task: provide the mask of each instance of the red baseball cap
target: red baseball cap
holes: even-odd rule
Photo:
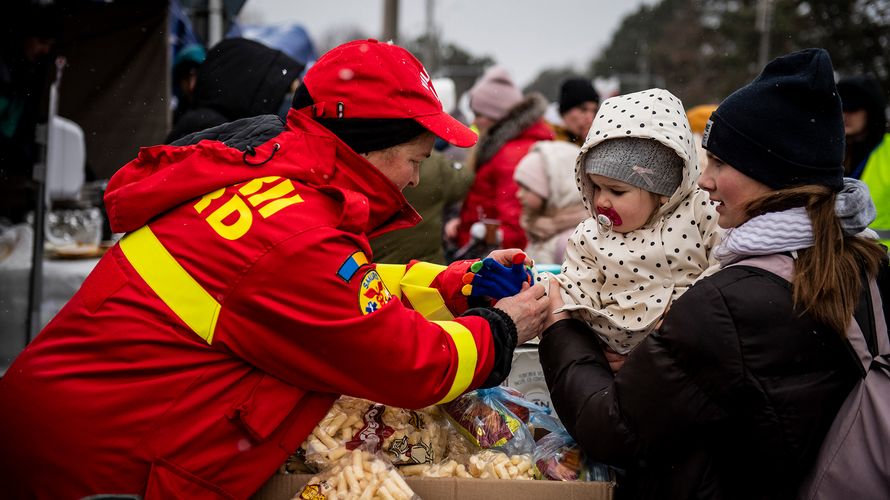
[[[317,117],[339,118],[412,119],[448,143],[461,147],[470,147],[476,143],[478,136],[470,129],[444,111],[430,78],[422,64],[408,51],[391,43],[382,43],[372,39],[349,42],[333,48],[319,59],[305,74],[303,82],[315,102],[314,112]]]

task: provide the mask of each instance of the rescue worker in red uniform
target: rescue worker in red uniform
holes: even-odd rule
[[[542,286],[521,285],[523,290],[488,307],[471,307],[460,289],[470,261],[457,262],[448,267],[416,262],[405,265],[373,265],[368,238],[418,222],[400,189],[418,182],[418,165],[428,156],[436,135],[462,148],[474,144],[476,135],[444,112],[425,69],[410,53],[397,46],[367,40],[347,43],[330,51],[310,69],[284,125],[275,115],[248,118],[189,135],[175,145],[144,148],[110,180],[105,199],[112,229],[127,234],[104,256],[76,295],[14,362],[0,382],[0,490],[6,498],[76,498],[123,493],[149,499],[192,498],[246,498],[256,491],[300,444],[341,393],[400,407],[417,408],[453,399],[469,389],[498,385],[508,373],[514,347],[539,333],[548,305]],[[493,258],[507,265],[518,251],[499,251]]]

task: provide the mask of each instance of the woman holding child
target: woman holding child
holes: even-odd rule
[[[657,330],[641,339],[614,376],[603,350],[603,332],[591,332],[590,321],[580,321],[561,309],[568,294],[559,292],[555,279],[550,285],[553,313],[540,343],[541,360],[556,412],[590,458],[626,470],[619,496],[639,498],[793,498],[816,456],[827,429],[858,376],[843,337],[861,293],[861,275],[875,276],[880,266],[886,266],[886,251],[865,230],[875,213],[867,191],[860,182],[843,178],[844,127],[830,60],[824,49],[808,49],[778,58],[767,65],[759,77],[725,99],[711,117],[703,142],[710,159],[697,183],[716,204],[719,226],[729,231],[713,252],[721,270],[700,280],[675,301]],[[618,130],[608,114],[622,111],[606,101],[587,140]],[[578,158],[578,177],[609,183],[585,161],[609,141],[601,141]],[[791,283],[759,268],[769,266],[793,273]],[[752,257],[768,264],[755,267]]]

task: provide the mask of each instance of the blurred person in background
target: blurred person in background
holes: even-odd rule
[[[439,264],[446,264],[446,258],[443,243],[443,219],[449,208],[463,201],[473,181],[473,172],[461,163],[450,159],[444,154],[434,149],[420,167],[420,182],[415,186],[405,189],[404,194],[409,203],[418,211],[422,219],[416,226],[387,233],[371,240],[374,260],[383,263],[402,263],[417,260]]]
[[[521,159],[513,175],[518,187],[517,196],[522,206],[521,226],[529,240],[524,252],[538,264],[562,264],[568,239],[577,225],[587,218],[588,213],[582,201],[574,176],[575,164],[580,148],[569,142],[553,140],[536,142],[527,155]]]
[[[846,137],[846,152],[844,160],[845,175],[863,181],[868,187],[877,209],[877,217],[870,227],[878,233],[883,244],[890,246],[890,136],[887,132],[886,95],[876,78],[869,75],[860,75],[841,79],[837,85],[843,105],[844,125]]]
[[[473,122],[480,134],[480,139],[468,161],[475,174],[475,179],[462,206],[458,221],[452,221],[446,225],[446,236],[455,242],[458,258],[480,257],[490,248],[525,248],[527,240],[519,221],[522,209],[516,196],[517,186],[513,178],[516,165],[536,141],[553,139],[553,135],[543,118],[547,105],[546,99],[536,92],[525,97],[502,66],[493,66],[486,71],[469,91],[470,107],[475,115]],[[471,228],[480,223],[486,227],[471,237]]]
[[[198,68],[193,93],[193,104],[174,125],[164,142],[169,144],[191,133],[243,118],[278,113],[284,97],[294,90],[299,83],[298,77],[305,67],[281,51],[270,48],[258,42],[242,38],[229,38],[221,41],[211,48],[205,60]]]
[[[554,127],[556,138],[570,142],[580,147],[584,142],[599,109],[600,97],[592,84],[591,80],[586,78],[570,78],[563,81],[560,86],[558,104],[558,109],[563,125]]]
[[[51,77],[52,55],[55,44],[61,33],[61,18],[56,8],[32,3],[22,0],[15,0],[5,7],[4,18],[0,23],[2,42],[0,49],[0,217],[12,223],[23,222],[27,213],[35,208],[37,191],[37,185],[33,178],[33,166],[38,157],[38,147],[36,133],[38,123],[45,120],[45,109]]]
[[[173,85],[173,93],[175,100],[175,107],[173,113],[173,123],[176,124],[183,115],[192,108],[194,101],[194,91],[199,67],[205,60],[207,55],[204,47],[199,44],[189,44],[181,49],[174,58],[172,71]]]

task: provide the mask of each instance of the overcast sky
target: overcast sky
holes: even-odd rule
[[[444,41],[454,43],[476,55],[488,55],[507,68],[519,86],[526,86],[543,69],[570,66],[578,70],[584,70],[588,62],[603,49],[625,16],[636,11],[642,3],[652,4],[655,0],[435,0],[434,16],[437,29]],[[240,13],[244,22],[262,22],[266,24],[301,23],[314,40],[321,40],[329,30],[358,27],[373,37],[379,37],[383,26],[384,0],[248,0]],[[401,40],[412,39],[424,32],[426,25],[426,0],[401,0],[399,27]]]

